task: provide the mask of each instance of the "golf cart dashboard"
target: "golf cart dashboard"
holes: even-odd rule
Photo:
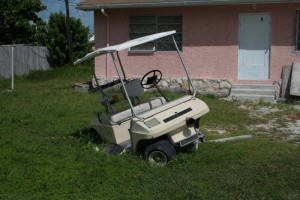
[[[152,118],[152,119],[145,121],[144,124],[149,128],[151,128],[160,124],[160,123],[156,118]]]

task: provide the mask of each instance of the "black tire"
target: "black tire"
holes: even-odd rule
[[[160,165],[162,166],[168,163],[176,153],[176,151],[174,147],[170,142],[165,140],[161,140],[150,145],[145,149],[144,154],[144,158],[150,162],[152,164]]]

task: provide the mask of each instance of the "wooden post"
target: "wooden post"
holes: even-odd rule
[[[70,22],[69,6],[69,0],[65,0],[66,12],[66,27],[67,31],[68,45],[69,49],[68,47],[70,59],[69,60],[69,64],[73,65],[73,54],[72,41],[71,37]]]
[[[289,90],[290,92],[290,82],[291,72],[292,66],[285,66],[285,64],[282,68],[282,78],[281,89],[280,98],[287,99],[290,97]]]
[[[296,96],[300,97],[300,62],[296,61],[293,64],[293,66],[291,76],[291,81],[290,94]]]

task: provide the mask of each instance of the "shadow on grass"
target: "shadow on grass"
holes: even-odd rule
[[[94,130],[90,130],[90,129],[86,127],[73,133],[72,136],[79,139],[80,140],[84,143],[92,142],[93,143],[98,144],[102,144],[103,142],[101,138],[98,133]]]

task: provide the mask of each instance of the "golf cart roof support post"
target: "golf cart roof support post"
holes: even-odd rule
[[[184,61],[180,52],[178,46],[174,37],[174,35],[172,35],[172,38],[175,45],[176,49],[181,61],[187,76],[189,84],[189,88],[191,85],[193,92],[193,96],[194,98],[196,94],[196,90],[195,90],[189,75],[187,70],[186,67],[185,61]]]
[[[101,93],[102,97],[102,103],[105,107],[107,113],[112,113],[113,111],[113,109],[110,102],[109,101],[109,97],[107,96],[106,95],[100,85],[96,76],[95,71],[95,69],[93,74],[97,87],[98,91]]]
[[[117,50],[116,54],[117,54],[118,61],[122,71],[124,78],[124,80],[126,80],[126,76],[125,73],[121,60],[119,56],[119,52]]]
[[[101,88],[95,73],[95,69],[93,74],[97,87],[104,98],[105,94],[104,91],[101,89],[103,88]]]
[[[126,99],[128,100],[132,114],[135,118],[136,116],[136,115],[134,111],[132,102],[131,101],[127,92],[127,90],[124,83],[123,78],[122,78],[119,70],[117,65],[117,61],[116,60],[113,52],[110,53],[114,64],[116,70],[119,77],[121,81],[121,83],[123,87],[123,89],[125,93]],[[120,63],[119,64],[120,66]]]

